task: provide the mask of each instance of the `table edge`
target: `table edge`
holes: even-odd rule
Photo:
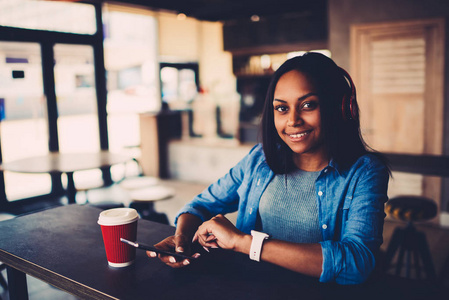
[[[83,299],[92,299],[105,300],[103,299],[112,300],[118,300],[118,298],[112,297],[102,292],[92,288],[47,269],[39,266],[31,262],[27,261],[0,248],[0,261],[8,266],[13,268],[38,279],[66,292]]]

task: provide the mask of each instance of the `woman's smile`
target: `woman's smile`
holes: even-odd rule
[[[313,130],[307,130],[309,131],[305,131],[298,133],[291,133],[285,134],[293,141],[300,141],[306,138],[312,131]]]

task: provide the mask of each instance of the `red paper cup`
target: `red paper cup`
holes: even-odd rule
[[[136,241],[137,231],[137,222],[139,217],[137,212],[135,209],[127,208],[116,208],[102,211],[99,216],[98,223],[101,227],[107,260],[109,265],[113,267],[125,267],[130,265],[134,262],[136,249],[120,241],[120,237],[132,241]]]

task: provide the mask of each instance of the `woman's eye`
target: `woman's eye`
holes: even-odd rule
[[[307,102],[303,103],[302,108],[308,110],[312,110],[318,107],[318,103],[315,101],[310,101],[312,102]]]
[[[287,111],[287,107],[286,106],[278,105],[280,106],[275,106],[274,109],[279,112],[285,112]]]

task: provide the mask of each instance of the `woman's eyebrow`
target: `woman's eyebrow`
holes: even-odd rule
[[[316,93],[313,92],[306,94],[297,99],[297,101],[301,101],[306,99],[311,96],[318,96],[318,94]],[[287,101],[275,98],[273,101],[281,102],[283,103],[287,103]]]
[[[306,94],[303,96],[299,98],[298,97],[298,101],[301,101],[309,97],[314,96],[318,96],[318,94],[313,92]]]

